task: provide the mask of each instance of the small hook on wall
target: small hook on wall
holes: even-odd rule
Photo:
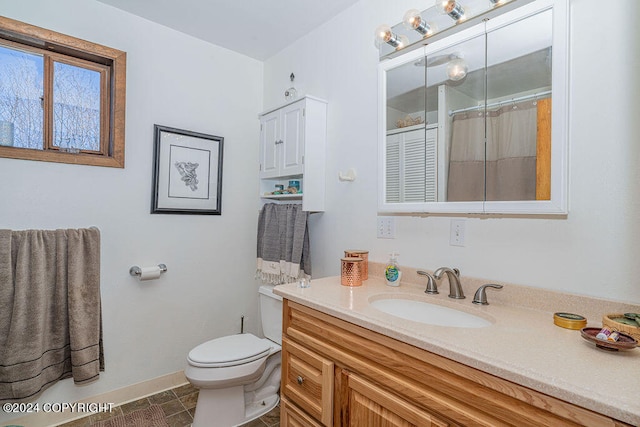
[[[355,169],[351,168],[344,174],[340,171],[338,175],[339,180],[343,182],[354,182],[357,176]]]

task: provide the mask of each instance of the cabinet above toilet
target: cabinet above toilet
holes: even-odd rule
[[[306,96],[299,99],[266,111],[260,114],[260,159],[259,186],[260,196],[263,201],[300,201],[305,211],[319,212],[324,211],[325,197],[325,183],[327,102],[311,96]],[[285,192],[291,186],[300,188],[297,193]]]

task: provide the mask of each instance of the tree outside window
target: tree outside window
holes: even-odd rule
[[[125,70],[126,54],[120,51],[35,27],[0,16],[0,157],[117,167],[124,167],[124,136]],[[34,34],[42,37],[34,39]]]

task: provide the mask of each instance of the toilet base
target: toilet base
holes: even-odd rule
[[[245,420],[240,423],[239,425],[243,424],[258,418],[263,415],[267,413],[277,406],[280,401],[280,397],[279,394],[276,394],[264,399],[260,402],[252,403],[245,408]]]
[[[260,417],[273,409],[280,402],[279,393],[275,393],[271,395],[254,402],[249,402],[245,408],[244,389],[243,385],[235,387],[222,389],[200,389],[193,423],[191,427],[229,427],[241,425]]]

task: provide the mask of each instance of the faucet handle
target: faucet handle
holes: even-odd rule
[[[503,288],[503,285],[493,284],[486,284],[479,287],[474,296],[473,302],[474,304],[487,305],[489,304],[487,300],[486,293],[486,288],[491,287],[489,288],[494,288],[499,289]]]
[[[434,277],[429,273],[424,271],[419,270],[416,272],[420,275],[428,277],[427,278],[427,286],[425,292],[425,293],[430,294],[438,294],[437,285],[436,285]]]

